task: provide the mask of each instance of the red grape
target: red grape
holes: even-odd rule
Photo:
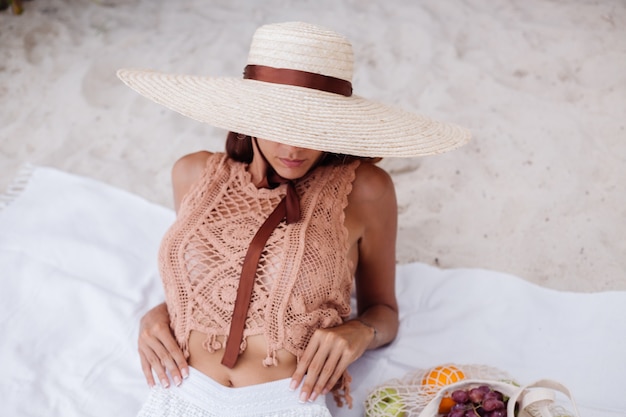
[[[483,399],[485,395],[485,392],[478,388],[474,388],[469,391],[469,400],[474,403],[480,403]]]
[[[453,400],[457,403],[462,404],[467,403],[469,400],[469,396],[466,390],[455,390],[451,395],[452,400]]]
[[[489,399],[485,399],[482,403],[482,408],[486,411],[491,411],[501,409],[505,408],[504,407],[504,403],[494,398],[487,398]]]

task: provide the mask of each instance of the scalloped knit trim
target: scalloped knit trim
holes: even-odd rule
[[[28,186],[35,170],[35,166],[29,163],[24,163],[18,170],[16,174],[4,192],[0,194],[0,212],[8,206],[18,198]]]

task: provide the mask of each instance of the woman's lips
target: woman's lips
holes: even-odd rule
[[[301,166],[304,162],[304,160],[300,160],[288,159],[280,158],[281,163],[286,167],[289,168],[296,168]]]

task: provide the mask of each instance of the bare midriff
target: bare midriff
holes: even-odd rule
[[[234,368],[230,369],[221,364],[224,348],[210,353],[203,345],[207,335],[198,331],[191,331],[189,339],[189,351],[190,355],[188,361],[189,365],[203,373],[222,385],[230,387],[240,387],[264,383],[291,377],[296,369],[297,361],[296,357],[285,350],[279,350],[276,354],[277,366],[264,366],[263,362],[267,355],[266,341],[263,335],[248,336],[246,340],[247,344],[245,351],[241,353]],[[223,342],[223,338],[218,338],[219,342]]]

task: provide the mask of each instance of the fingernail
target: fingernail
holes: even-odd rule
[[[302,392],[299,397],[299,402],[301,403],[305,403],[307,400],[307,394],[306,392]]]
[[[295,391],[296,387],[297,389],[297,385],[298,385],[296,380],[292,380],[290,383],[289,388],[290,391]]]
[[[176,386],[180,386],[182,382],[182,381],[179,376],[174,376],[174,381]]]
[[[164,388],[168,388],[169,386],[169,381],[166,379],[161,379],[161,384]]]
[[[317,396],[316,392],[313,392],[310,397],[309,396],[308,402],[314,402],[317,397]]]
[[[189,376],[189,372],[187,368],[183,368],[181,372],[184,379],[187,379]]]

